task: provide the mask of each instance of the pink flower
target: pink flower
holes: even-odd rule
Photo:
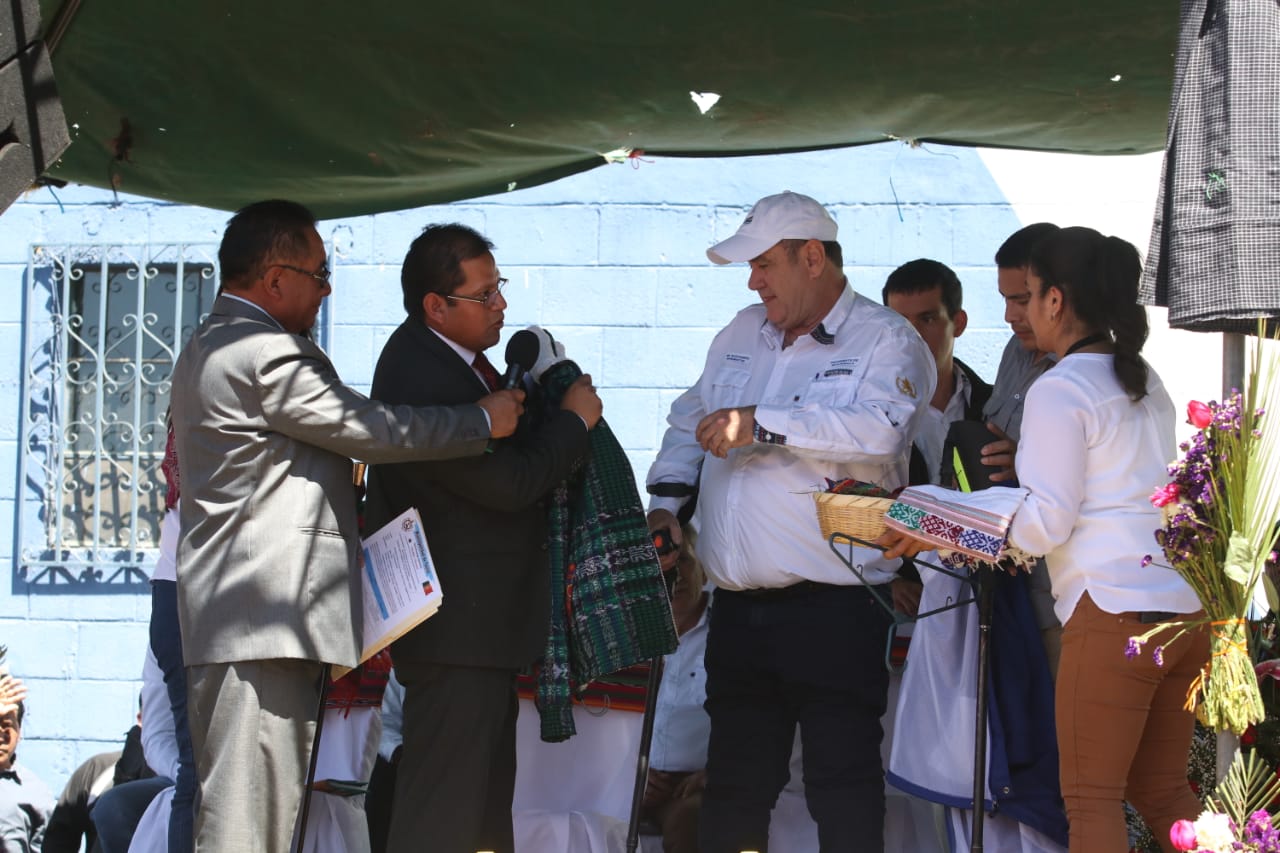
[[[1183,819],[1175,822],[1172,826],[1170,832],[1170,840],[1174,848],[1179,851],[1193,851],[1197,849],[1197,845],[1195,828],[1191,821]]]
[[[1178,483],[1172,482],[1156,490],[1152,495],[1150,499],[1151,503],[1156,507],[1163,507],[1178,500],[1180,496],[1180,489]]]
[[[1213,417],[1213,411],[1205,404],[1195,400],[1188,402],[1187,409],[1187,419],[1189,423],[1199,429],[1203,429],[1211,424]]]

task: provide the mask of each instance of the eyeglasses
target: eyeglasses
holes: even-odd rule
[[[472,302],[480,304],[490,309],[493,309],[495,301],[509,281],[507,278],[499,277],[495,288],[486,291],[478,296],[467,296],[445,295],[446,299]]]
[[[297,266],[283,263],[276,263],[271,265],[297,272],[310,277],[325,285],[331,285],[331,278],[332,272],[325,263],[319,272],[313,272]]]

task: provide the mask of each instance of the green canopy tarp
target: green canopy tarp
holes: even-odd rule
[[[1008,0],[796,0],[788,3],[660,0],[631,4],[512,0],[341,2],[334,0],[81,1],[41,0],[45,29],[75,8],[52,62],[73,142],[50,176],[147,196],[228,209],[265,196],[297,198],[325,218],[403,208],[527,187],[641,151],[657,155],[727,155],[821,148],[899,139],[1095,153],[1158,151],[1164,143],[1178,17],[1177,6],[1155,0],[1077,0],[1071,3]],[[690,92],[721,96],[704,115]]]

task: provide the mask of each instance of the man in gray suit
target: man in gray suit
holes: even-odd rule
[[[183,492],[178,569],[179,616],[188,676],[189,717],[199,788],[195,834],[197,851],[288,851],[303,789],[325,663],[354,666],[360,649],[361,618],[356,511],[351,458],[380,463],[482,454],[490,439],[510,435],[522,410],[523,391],[497,392],[466,406],[417,408],[376,404],[341,383],[326,355],[308,338],[322,302],[331,290],[324,246],[308,209],[287,201],[266,201],[242,209],[229,222],[219,250],[223,291],[174,366],[172,408]]]

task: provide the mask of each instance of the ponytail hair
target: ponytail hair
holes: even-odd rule
[[[1114,349],[1113,365],[1116,377],[1132,401],[1146,397],[1149,369],[1140,354],[1150,331],[1145,310],[1136,300],[1142,264],[1137,249],[1119,237],[1107,237],[1090,228],[1069,227],[1047,236],[1033,250],[1030,263],[1031,269],[1041,280],[1042,293],[1050,286],[1059,287],[1066,304],[1090,332],[1105,332],[1112,338]]]

